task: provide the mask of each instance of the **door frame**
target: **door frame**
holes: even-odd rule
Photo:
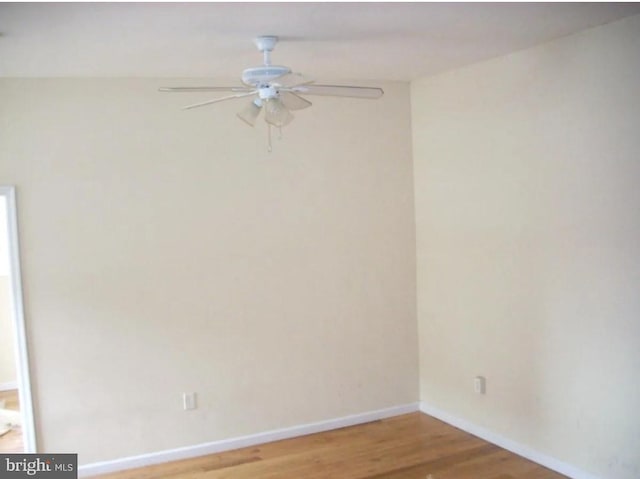
[[[24,314],[18,233],[16,194],[14,186],[0,186],[0,195],[6,199],[6,207],[8,250],[10,274],[11,315],[14,326],[14,334],[15,354],[17,370],[17,380],[19,393],[20,409],[22,416],[22,423],[23,445],[25,453],[35,453],[37,447],[33,409],[28,349]]]

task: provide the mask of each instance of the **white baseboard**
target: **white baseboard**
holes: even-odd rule
[[[457,428],[487,441],[557,472],[574,479],[601,479],[596,476],[583,471],[574,466],[535,450],[525,445],[516,442],[464,419],[452,415],[425,402],[421,402],[419,407],[421,412],[443,421]]]
[[[79,466],[78,471],[80,478],[173,461],[195,457],[291,438],[355,425],[418,411],[419,407],[418,402],[404,405],[306,424],[239,437],[207,443],[107,461],[83,465]]]
[[[18,389],[18,385],[17,381],[14,381],[10,382],[0,383],[0,391],[6,391]]]

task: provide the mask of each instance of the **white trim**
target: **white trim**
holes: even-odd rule
[[[386,418],[418,411],[419,403],[413,403],[388,408],[286,428],[278,429],[245,436],[211,442],[152,453],[78,466],[78,473],[81,478],[167,462],[195,457],[291,438],[365,423]]]
[[[528,446],[522,444],[489,430],[475,424],[465,419],[453,415],[423,401],[420,404],[419,408],[421,412],[443,421],[455,427],[503,448],[518,455],[528,459],[557,472],[574,479],[601,479],[596,476],[581,470],[574,466],[559,460],[553,457],[535,450]]]
[[[15,327],[15,336],[17,372],[17,379],[19,394],[20,407],[22,415],[22,426],[24,453],[36,453],[36,440],[30,377],[23,301],[19,246],[16,201],[15,186],[0,186],[0,196],[6,197],[7,223],[10,271],[10,283],[12,300],[11,311]]]
[[[8,391],[16,389],[18,389],[18,383],[17,381],[14,381],[10,382],[0,383],[0,391]]]

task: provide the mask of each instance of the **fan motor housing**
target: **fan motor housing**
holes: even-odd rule
[[[266,85],[276,78],[286,74],[291,73],[291,69],[285,66],[271,65],[264,66],[249,68],[244,70],[241,78],[243,83],[250,86],[258,87],[262,85]]]

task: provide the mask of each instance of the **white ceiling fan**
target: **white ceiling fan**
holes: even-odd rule
[[[183,109],[193,109],[229,100],[252,97],[236,116],[253,127],[260,113],[263,109],[269,133],[269,151],[271,151],[271,126],[280,128],[290,123],[294,117],[290,111],[304,109],[313,104],[301,95],[314,95],[371,99],[380,98],[384,93],[382,88],[339,85],[326,85],[318,84],[298,73],[293,73],[289,67],[271,64],[271,53],[279,39],[275,36],[260,36],[255,39],[256,46],[263,54],[264,62],[262,66],[245,69],[241,77],[243,86],[221,87],[212,86],[190,87],[160,87],[161,92],[230,92],[234,94],[187,106]]]

